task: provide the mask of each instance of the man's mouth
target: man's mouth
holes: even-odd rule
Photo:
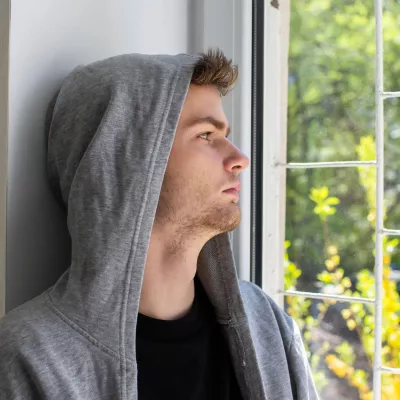
[[[229,190],[226,190],[223,192],[229,195],[234,196],[237,198],[239,198],[239,195],[238,190],[234,189],[227,189]]]
[[[237,182],[237,183],[233,185],[229,188],[223,191],[226,192],[230,190],[235,190],[237,192],[240,190],[241,186],[240,182]]]

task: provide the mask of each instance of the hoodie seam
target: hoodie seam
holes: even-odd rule
[[[294,341],[295,337],[295,332],[293,332],[289,343],[288,349],[288,353],[291,353],[292,349],[292,345]]]
[[[228,325],[231,327],[235,328],[240,327],[246,325],[246,318],[244,317],[243,317],[236,319],[234,323],[231,319],[225,319],[221,318],[217,320],[218,323],[222,325]]]
[[[252,399],[255,398],[253,389],[250,383],[247,371],[248,371],[248,368],[246,368],[246,362],[244,358],[244,365],[242,365],[242,369],[245,382],[247,389],[250,393]],[[238,346],[240,346],[244,349],[244,347],[238,331],[236,328],[232,328],[234,329],[235,341],[236,342]],[[245,353],[243,349],[243,354],[245,354]]]
[[[246,368],[246,364],[247,354],[245,348],[241,339],[238,327],[241,325],[240,321],[246,321],[246,316],[242,316],[236,319],[232,322],[233,313],[232,310],[231,299],[229,291],[226,285],[226,280],[220,269],[217,269],[217,273],[218,273],[223,283],[225,294],[227,301],[229,316],[229,320],[228,327],[233,328],[234,340],[236,343],[238,348],[240,348],[239,355],[239,363],[244,379],[245,384],[249,393],[250,393],[251,399],[255,399],[253,387],[250,384],[248,373],[248,368]],[[222,259],[221,258],[220,244],[218,240],[216,244],[216,249],[218,260]],[[241,294],[238,278],[237,281],[239,292]]]
[[[236,323],[236,320],[233,324],[232,322],[232,317],[233,315],[232,310],[231,299],[229,291],[226,286],[226,281],[224,276],[219,268],[216,269],[216,270],[223,284],[225,297],[227,300],[228,312],[229,324],[232,325]],[[220,260],[221,258],[221,254],[220,249],[219,242],[217,239],[216,244],[217,259]]]
[[[292,372],[291,366],[289,361],[289,357],[290,357],[292,352],[293,342],[295,341],[296,331],[293,331],[290,341],[289,345],[288,346],[288,350],[286,355],[286,359],[287,361],[289,378],[291,386],[292,395],[297,394],[297,388],[295,379]]]
[[[49,293],[45,293],[45,297],[46,303],[50,310],[55,314],[67,325],[76,332],[82,337],[84,338],[91,344],[98,348],[99,350],[118,361],[120,361],[120,355],[100,342],[92,336],[77,324],[68,318],[53,302]],[[132,359],[128,361],[133,362]]]

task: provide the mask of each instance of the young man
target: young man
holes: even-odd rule
[[[50,181],[57,197],[66,208],[72,247],[72,264],[54,286],[41,295],[9,313],[0,324],[0,399],[87,399],[156,400],[173,399],[315,400],[317,396],[298,329],[291,319],[265,294],[252,283],[238,281],[228,235],[240,222],[239,175],[250,162],[228,139],[229,128],[220,99],[235,83],[238,71],[219,50],[201,55],[121,55],[76,68],[64,81],[49,109],[48,130],[48,167]]]

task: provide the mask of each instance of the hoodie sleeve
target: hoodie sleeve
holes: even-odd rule
[[[293,319],[293,335],[288,354],[288,358],[290,369],[290,374],[292,387],[293,397],[296,400],[320,400],[314,383],[311,370],[303,342],[301,336],[300,330]]]

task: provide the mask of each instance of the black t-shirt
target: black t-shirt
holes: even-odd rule
[[[139,400],[241,400],[240,390],[233,370],[230,355],[220,327],[217,323],[211,304],[199,281],[195,278],[195,300],[188,314],[178,320],[168,321],[154,319],[140,314],[138,315],[137,334],[138,390]]]

